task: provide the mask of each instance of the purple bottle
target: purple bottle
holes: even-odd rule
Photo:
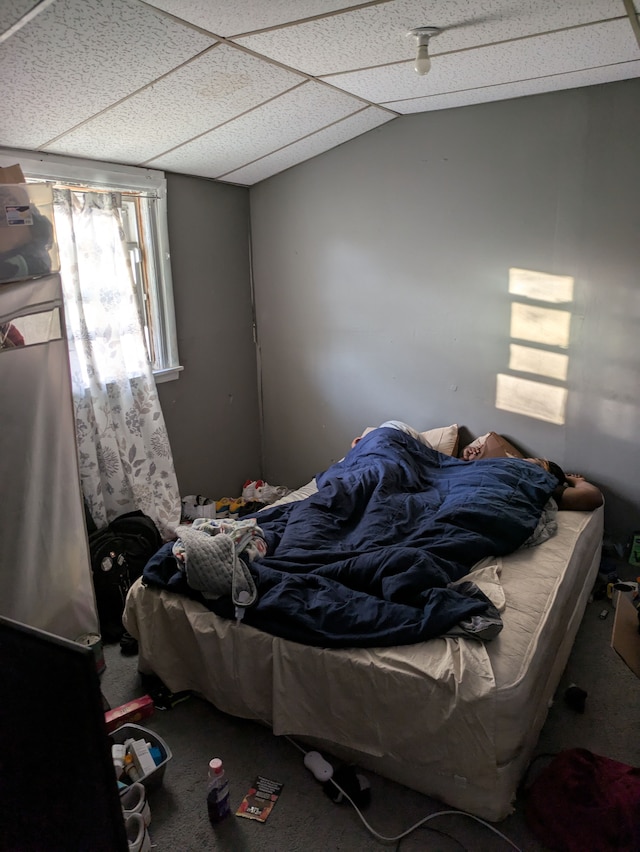
[[[218,758],[214,758],[209,763],[207,797],[207,805],[210,822],[215,825],[220,822],[230,814],[230,804],[229,783],[223,768],[222,760]]]

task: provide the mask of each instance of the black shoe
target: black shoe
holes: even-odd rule
[[[125,656],[135,656],[138,652],[138,641],[129,633],[125,630],[120,640],[120,647],[121,653]]]

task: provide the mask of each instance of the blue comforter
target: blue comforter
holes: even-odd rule
[[[255,516],[267,539],[268,555],[249,564],[258,590],[258,603],[246,610],[245,622],[274,635],[319,647],[385,646],[414,643],[445,634],[492,609],[489,601],[472,583],[451,588],[481,558],[513,552],[534,532],[543,508],[556,484],[555,479],[535,464],[517,459],[491,459],[465,462],[431,450],[409,435],[391,428],[380,428],[366,435],[345,458],[317,476],[318,493],[307,499],[265,509]],[[219,615],[234,618],[234,610],[229,597],[206,601],[187,587],[183,573],[179,571],[169,543],[149,562],[143,573],[147,584],[171,588],[202,600]]]

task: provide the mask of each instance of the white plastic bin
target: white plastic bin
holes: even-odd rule
[[[162,782],[167,764],[171,760],[172,756],[171,750],[161,737],[153,731],[138,725],[132,724],[126,724],[113,731],[110,735],[114,743],[124,744],[126,740],[131,739],[137,740],[142,739],[159,749],[162,756],[162,760],[152,772],[142,776],[139,780],[146,787],[150,787],[159,786]]]

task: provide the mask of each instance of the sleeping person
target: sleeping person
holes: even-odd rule
[[[591,511],[603,505],[604,500],[601,492],[595,485],[589,482],[581,474],[565,474],[561,467],[554,462],[543,458],[527,458],[523,460],[538,465],[557,478],[558,484],[552,495],[560,510]]]
[[[471,464],[428,446],[429,433],[420,441],[406,424],[391,421],[378,428],[368,428],[343,459],[316,475],[317,490],[305,498],[264,508],[257,516],[267,552],[245,565],[253,579],[257,593],[256,602],[245,610],[243,623],[284,639],[325,648],[380,647],[422,642],[438,636],[455,635],[485,641],[496,636],[502,627],[501,617],[488,597],[466,576],[481,560],[503,556],[527,544],[537,530],[557,479],[543,468],[522,459],[481,460]],[[206,607],[224,618],[234,619],[236,615],[231,593],[210,600],[188,584],[172,553],[149,561],[143,573],[146,583],[197,597]]]
[[[591,511],[603,505],[604,500],[601,491],[593,484],[589,482],[580,474],[565,474],[561,467],[555,462],[542,458],[524,458],[523,461],[538,465],[557,479],[558,484],[552,495],[560,510]],[[391,420],[383,423],[378,427],[366,427],[361,434],[352,440],[351,445],[352,450],[364,436],[378,428],[388,427],[397,429],[406,433],[427,446],[431,447],[429,441],[419,432],[407,424],[400,421]],[[472,444],[464,448],[461,455],[462,460],[469,461],[477,460],[482,457],[482,449]]]

